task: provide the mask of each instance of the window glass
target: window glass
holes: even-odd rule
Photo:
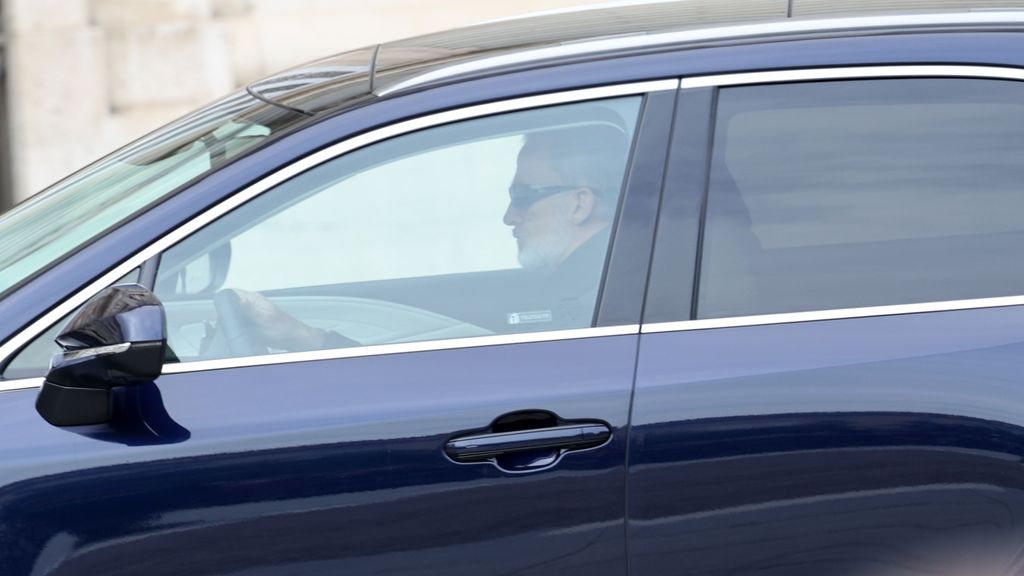
[[[1024,87],[1013,81],[959,79],[896,79],[735,87],[721,90],[718,104],[698,300],[698,317],[705,318],[978,298],[1024,293],[1024,273],[1017,255],[1024,239]]]
[[[216,169],[248,150],[257,146],[273,133],[289,125],[302,116],[260,102],[243,92],[224,99],[168,125],[33,196],[0,217],[0,290],[0,294],[40,272],[67,255],[193,179]]]
[[[591,326],[598,292],[641,98],[631,97],[540,109],[465,121],[405,135],[346,154],[277,186],[168,250],[162,257],[155,291],[167,310],[169,342],[178,358],[189,360]]]

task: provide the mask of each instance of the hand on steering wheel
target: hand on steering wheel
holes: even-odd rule
[[[214,295],[214,306],[217,314],[216,349],[231,356],[243,356],[262,355],[270,352],[270,348],[287,351],[301,351],[358,346],[362,343],[334,332],[330,332],[310,326],[287,313],[259,292],[236,289],[223,289]]]
[[[226,352],[233,356],[246,356],[267,354],[268,348],[257,325],[252,321],[243,304],[241,295],[237,291],[230,289],[225,289],[217,292],[214,296],[213,302],[217,317],[215,337],[221,349],[226,348]]]

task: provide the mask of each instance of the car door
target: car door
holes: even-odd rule
[[[629,528],[631,575],[1019,574],[1024,543],[1024,386],[1024,278],[1019,253],[1023,238],[1024,85],[1019,70],[985,67],[885,66],[739,74],[683,79],[677,133],[669,168],[642,334],[629,454]]]
[[[625,574],[625,466],[626,432],[639,334],[639,319],[677,81],[658,81],[499,102],[425,116],[337,143],[243,190],[106,273],[111,281],[134,269],[164,304],[170,352],[162,376],[153,384],[119,390],[111,423],[57,429],[46,424],[33,410],[35,390],[0,394],[8,441],[0,452],[5,463],[0,498],[3,574],[36,574],[396,574]],[[549,235],[526,214],[560,202],[563,223],[588,224],[588,235]],[[525,167],[528,145],[545,160],[528,178]]]

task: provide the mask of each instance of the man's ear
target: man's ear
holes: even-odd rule
[[[580,225],[590,220],[594,213],[596,199],[593,191],[587,187],[582,187],[571,192],[573,201],[571,217],[574,224]]]

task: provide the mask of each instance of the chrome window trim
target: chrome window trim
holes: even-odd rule
[[[0,392],[1,392],[39,388],[43,385],[44,377],[37,377],[35,378],[30,378],[6,380],[0,381]]]
[[[886,65],[737,73],[683,78],[680,84],[681,89],[806,81],[875,78],[914,78],[929,77],[976,78],[1024,81],[1024,70],[997,66],[970,65]],[[838,309],[677,321],[643,324],[640,330],[642,334],[768,325],[924,313],[991,308],[1024,305],[1024,296],[1012,296]]]
[[[880,30],[905,27],[936,27],[1002,25],[1024,25],[1024,12],[1017,10],[984,10],[975,12],[905,15],[865,16],[783,21],[719,26],[647,35],[636,35],[557,45],[461,63],[430,71],[374,92],[381,96],[462,75],[482,72],[490,69],[602,52],[608,52],[666,45],[747,39],[794,34]]]
[[[427,115],[390,125],[350,138],[307,156],[247,187],[208,209],[133,255],[63,301],[0,346],[0,365],[6,363],[11,356],[58,320],[78,307],[105,287],[157,254],[166,250],[216,219],[267,190],[295,176],[341,155],[383,140],[418,130],[462,120],[509,112],[560,104],[663,91],[678,90],[680,79],[674,78],[565,91],[481,104]],[[273,355],[280,363],[302,361],[311,353]],[[551,339],[566,339],[560,335],[563,331],[553,331],[510,336],[529,336],[531,341],[544,341],[543,334],[555,335]],[[1,391],[22,380],[0,381]],[[350,357],[351,349],[339,349],[337,358]],[[490,336],[465,340],[483,340],[479,343],[462,346],[486,345]],[[439,350],[451,346],[454,341],[437,341]],[[375,346],[375,351],[365,355],[392,353]],[[636,327],[616,327],[639,331]],[[583,330],[604,330],[603,327]],[[576,335],[568,338],[588,337]]]
[[[973,78],[1015,80],[1024,80],[1024,70],[998,66],[970,65],[884,65],[882,66],[864,66],[755,72],[689,77],[681,80],[681,89],[688,89],[802,81],[909,77],[913,78],[928,77]]]
[[[1024,305],[1024,296],[999,297],[866,307],[731,317],[654,323],[644,324],[641,328],[642,334],[756,326],[888,316],[913,314],[981,309]]]
[[[162,374],[170,374],[303,362],[412,353],[417,352],[436,351],[530,343],[594,338],[613,336],[635,335],[640,333],[640,326],[636,324],[605,327],[574,329],[529,333],[491,335],[443,340],[436,340],[301,352],[295,352],[244,357],[186,362],[165,365]]]

